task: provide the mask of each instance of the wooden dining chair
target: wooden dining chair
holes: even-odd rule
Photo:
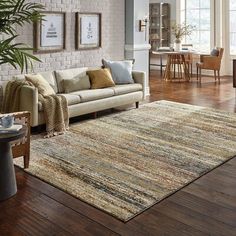
[[[191,77],[192,77],[193,71],[193,57],[192,53],[189,53],[185,55],[185,62],[188,68],[188,69],[190,76]],[[187,51],[192,49],[193,48],[193,44],[189,44],[185,43],[187,44],[182,44],[182,48],[183,52],[184,50],[188,50]]]
[[[199,80],[201,84],[201,81],[202,73],[201,75],[202,69],[207,70],[213,70],[214,72],[214,77],[216,82],[218,76],[218,82],[220,82],[220,74],[221,62],[223,55],[224,49],[222,48],[217,48],[212,50],[211,55],[200,55],[200,62],[196,63],[197,69],[197,80]]]

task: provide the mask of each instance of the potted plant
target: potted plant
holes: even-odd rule
[[[22,27],[26,23],[32,23],[38,20],[42,19],[43,15],[39,12],[45,8],[41,4],[33,3],[26,2],[26,0],[1,0],[0,3],[0,65],[6,64],[10,64],[15,68],[19,67],[22,73],[24,70],[28,71],[29,66],[33,67],[32,62],[35,61],[41,61],[32,54],[32,48],[27,45],[23,43],[16,42],[17,36],[16,26]]]
[[[175,49],[176,51],[180,51],[181,47],[181,40],[186,36],[190,36],[192,34],[193,30],[195,30],[196,27],[189,24],[189,25],[185,23],[181,23],[183,24],[176,24],[172,25],[171,30],[172,28],[172,33],[175,37],[175,42],[174,40],[175,45]]]

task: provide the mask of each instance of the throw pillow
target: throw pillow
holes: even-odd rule
[[[94,89],[98,89],[102,88],[111,87],[115,86],[114,82],[113,82],[111,74],[109,69],[106,68],[106,69],[93,70],[87,71],[87,75],[89,76],[91,84],[91,88]]]
[[[123,61],[112,61],[104,60],[103,58],[102,62],[105,67],[110,69],[112,74],[112,78],[116,85],[117,84],[130,84],[134,83],[134,81],[132,77],[132,62],[131,60]]]
[[[57,81],[58,89],[59,93],[65,93],[64,88],[63,80],[72,79],[79,77],[82,77],[86,75],[86,71],[89,69],[86,67],[82,68],[74,68],[70,69],[60,70],[55,71],[56,81]],[[90,89],[91,85],[90,86],[90,81],[88,80],[87,88],[85,89]]]
[[[87,75],[83,76],[78,76],[72,79],[69,79],[63,80],[63,85],[65,93],[75,92],[76,91],[90,89],[90,85],[89,76]]]
[[[35,74],[37,75],[25,75],[26,80],[33,84],[38,90],[40,95],[41,94],[43,96],[48,96],[54,94],[55,94],[55,92],[48,82],[44,77],[39,74]]]
[[[219,56],[219,50],[217,49],[212,49],[211,54],[211,56]]]

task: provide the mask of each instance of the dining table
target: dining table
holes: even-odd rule
[[[167,81],[172,81],[176,80],[181,81],[190,81],[191,77],[190,74],[189,65],[187,62],[187,56],[193,52],[187,51],[174,51],[172,52],[166,52],[167,57],[167,61],[165,70],[163,78]]]
[[[150,57],[149,61],[150,61],[149,65],[150,67],[152,66],[156,66],[160,67],[161,76],[163,73],[163,68],[167,67],[165,66],[167,65],[163,63],[163,59],[165,59],[166,55],[164,52],[165,51],[151,51],[150,53]],[[159,64],[151,62],[151,55],[158,56],[160,60],[160,63]],[[150,68],[149,69],[150,71]]]
[[[188,60],[189,56],[193,56],[194,55],[198,57],[203,54],[199,52],[194,50],[190,50],[172,51],[160,51],[156,50],[158,51],[151,51],[151,54],[156,55],[160,57],[160,64],[154,64],[157,66],[160,66],[161,74],[162,76],[163,72],[163,68],[165,68],[164,71],[163,79],[166,81],[177,81],[175,80],[182,81],[190,81],[191,77],[190,68],[190,63]],[[166,64],[162,61],[166,58]]]

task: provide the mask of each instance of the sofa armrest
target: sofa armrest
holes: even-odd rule
[[[1,85],[0,86],[0,113],[2,110],[3,96],[3,89]]]
[[[143,91],[143,100],[146,96],[146,73],[142,71],[132,71],[132,76],[135,83],[138,83],[142,85]]]
[[[20,110],[23,111],[29,111],[31,114],[31,126],[33,127],[38,125],[38,89],[34,87],[28,86],[24,86],[21,88],[20,101]]]

